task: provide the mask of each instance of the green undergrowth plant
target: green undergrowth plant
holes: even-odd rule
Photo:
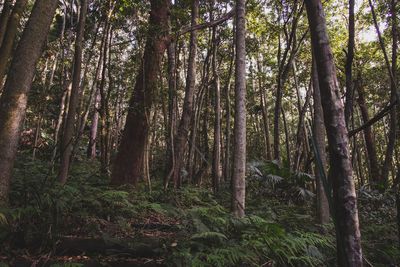
[[[183,266],[260,266],[268,262],[277,266],[317,266],[325,263],[327,258],[324,251],[333,249],[333,241],[331,237],[325,237],[316,233],[299,231],[287,232],[282,226],[275,222],[255,215],[249,215],[242,219],[235,219],[222,205],[202,206],[194,207],[187,212],[191,222],[191,234],[185,241],[178,245],[175,252],[170,260],[174,265]]]

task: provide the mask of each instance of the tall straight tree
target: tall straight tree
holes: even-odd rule
[[[151,9],[150,13],[148,34],[143,58],[139,72],[136,78],[136,82],[133,95],[130,101],[130,106],[118,153],[113,168],[111,183],[116,185],[125,184],[131,184],[136,185],[141,174],[145,144],[149,129],[150,119],[150,110],[152,106],[153,96],[157,88],[160,68],[163,55],[167,47],[169,39],[169,20],[170,0],[151,0]]]
[[[338,266],[362,266],[361,236],[360,234],[357,205],[357,201],[350,157],[348,132],[345,121],[344,112],[344,107],[340,97],[339,85],[337,79],[335,66],[328,36],[324,12],[322,4],[320,0],[306,0],[306,5],[313,50],[316,61],[325,126],[327,134],[329,148],[330,170],[329,177],[332,183],[334,214],[336,226],[337,252]]]
[[[236,0],[236,44],[236,55],[235,60],[236,64],[235,69],[235,110],[234,133],[234,154],[233,158],[232,191],[232,211],[235,216],[239,218],[245,216],[245,180],[246,158],[246,49],[245,38],[246,32],[245,25],[246,21],[245,14],[245,0]]]
[[[49,0],[36,0],[31,14],[18,45],[10,67],[4,89],[0,99],[0,149],[2,152],[0,155],[0,203],[7,203],[12,170],[17,151],[18,144],[23,123],[25,117],[28,97],[34,75],[36,65],[42,53],[42,48],[48,34],[50,26],[59,1]]]
[[[322,167],[326,172],[327,160],[325,148],[325,139],[326,135],[324,127],[323,109],[322,108],[321,97],[317,71],[316,66],[315,59],[313,59],[312,74],[312,78],[313,92],[314,102],[313,106],[314,110],[314,115],[313,136],[314,134],[316,148],[318,152],[322,166],[318,166],[318,162],[315,164],[316,182],[317,214],[318,218],[318,222],[321,224],[325,224],[329,222],[330,215],[329,204],[324,187],[322,180],[323,179],[321,171],[319,168]]]
[[[71,96],[70,94],[68,113],[65,124],[62,138],[61,143],[61,163],[58,178],[61,184],[65,184],[67,180],[68,174],[71,158],[73,146],[73,139],[75,127],[77,109],[79,104],[80,87],[81,79],[82,55],[82,46],[84,35],[85,25],[87,10],[87,0],[81,0],[80,14],[79,19],[75,42],[74,60],[74,64],[72,81]]]
[[[173,179],[175,187],[180,187],[181,183],[181,169],[184,165],[184,155],[188,137],[191,119],[192,118],[194,97],[196,82],[196,66],[197,44],[197,30],[192,30],[190,34],[190,46],[188,64],[188,68],[186,80],[185,95],[183,109],[182,114],[179,125],[177,135],[175,139],[175,150],[174,154],[175,158],[175,163],[173,173]],[[192,12],[191,25],[192,27],[196,26],[199,14],[199,0],[192,0]]]
[[[354,17],[355,0],[349,0],[349,14],[348,33],[348,37],[347,54],[345,67],[346,83],[346,91],[345,114],[345,119],[347,127],[349,126],[349,122],[353,111],[353,104],[354,92],[352,67],[353,63],[354,56],[355,36],[355,15]]]

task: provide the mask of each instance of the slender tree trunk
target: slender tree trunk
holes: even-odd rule
[[[177,106],[176,95],[177,82],[176,67],[176,43],[173,41],[171,41],[168,46],[168,124],[166,128],[167,152],[167,162],[165,172],[164,184],[164,188],[167,188],[170,179],[175,165],[175,160],[174,151],[175,147],[174,143],[174,139],[176,131],[176,116],[177,118],[176,110]]]
[[[327,134],[329,147],[330,170],[329,177],[332,182],[333,192],[333,202],[337,236],[337,258],[339,266],[363,266],[360,235],[356,195],[350,158],[348,133],[345,122],[343,104],[340,98],[340,94],[332,52],[330,47],[325,18],[322,4],[320,0],[309,0],[305,1],[309,23],[313,49],[316,61],[325,126]]]
[[[381,178],[379,167],[378,159],[376,149],[376,147],[372,131],[372,126],[365,128],[363,132],[364,134],[364,138],[366,147],[367,157],[369,162],[370,170],[370,182],[374,184],[381,183],[383,182]],[[368,110],[364,95],[364,91],[363,86],[359,80],[356,88],[358,92],[358,97],[357,101],[360,109],[362,119],[364,123],[368,122],[370,118],[369,117]]]
[[[24,11],[27,4],[28,0],[17,0],[12,12],[8,20],[7,27],[4,36],[3,41],[0,47],[0,89],[3,81],[7,66],[12,53],[13,46],[16,34],[17,34],[18,30],[19,23]]]
[[[258,77],[259,83],[259,88],[260,100],[261,108],[263,123],[264,141],[265,145],[265,155],[267,160],[272,160],[272,152],[270,139],[269,118],[268,120],[267,103],[265,93],[264,83],[263,82],[261,76],[262,75],[261,64],[260,62],[257,62],[258,66],[259,78]]]
[[[99,107],[100,127],[100,154],[101,172],[106,175],[110,174],[109,173],[109,154],[108,145],[109,141],[108,137],[109,131],[109,94],[112,89],[112,82],[109,78],[107,92],[106,90],[107,70],[110,76],[111,71],[109,62],[110,54],[110,48],[112,35],[111,24],[108,20],[106,27],[104,38],[104,46],[102,60],[103,60],[102,65],[101,78],[99,87],[100,99]]]
[[[314,102],[314,120],[313,131],[315,142],[316,148],[318,152],[320,158],[320,162],[322,163],[325,173],[327,168],[327,157],[325,148],[326,144],[325,142],[326,134],[324,127],[323,109],[322,108],[321,97],[315,59],[313,60],[312,75],[313,96]],[[320,170],[316,161],[315,165],[316,183],[317,210],[318,222],[321,224],[325,224],[329,222],[330,214],[329,203],[326,194],[325,189],[323,184]]]
[[[219,191],[220,182],[222,174],[221,171],[221,108],[220,99],[221,95],[220,90],[220,81],[218,72],[217,67],[217,49],[216,30],[215,26],[212,31],[213,55],[212,65],[213,73],[214,95],[214,112],[215,116],[214,121],[214,134],[213,157],[213,164],[212,168],[213,180],[213,187],[215,193]],[[213,20],[213,17],[210,19]]]
[[[91,123],[89,137],[89,141],[87,151],[87,157],[90,159],[95,159],[96,157],[97,146],[96,145],[97,141],[97,137],[99,120],[99,115],[98,111],[100,99],[100,96],[97,92],[94,107]]]
[[[354,56],[355,36],[355,23],[354,12],[355,0],[349,0],[349,16],[348,33],[349,37],[348,38],[347,53],[345,69],[346,81],[346,91],[345,114],[345,119],[347,127],[349,126],[350,117],[352,116],[353,108],[354,89],[353,82],[352,68]]]
[[[236,51],[235,82],[235,114],[234,137],[233,177],[232,200],[232,211],[235,217],[243,217],[245,213],[245,182],[246,160],[246,61],[245,38],[246,33],[245,26],[246,21],[245,12],[245,0],[236,0]]]
[[[111,183],[116,185],[127,184],[137,184],[142,168],[146,137],[148,133],[149,125],[149,115],[153,100],[153,96],[157,88],[157,79],[163,54],[167,47],[168,39],[168,30],[170,2],[167,0],[152,0],[147,40],[142,63],[136,79],[135,89],[132,97],[130,101],[130,108],[127,116],[126,123],[119,148],[113,168]]]
[[[42,52],[42,48],[47,36],[58,2],[51,0],[37,0],[32,10],[32,12],[17,48],[16,52],[11,64],[9,72],[0,101],[0,148],[1,152],[0,157],[0,203],[7,204],[9,188],[12,170],[17,151],[18,144],[22,127],[26,112],[28,93],[30,90],[36,65]]]
[[[87,0],[82,0],[81,2],[79,19],[78,26],[75,43],[74,62],[73,75],[71,93],[69,104],[68,113],[66,120],[65,126],[61,143],[61,162],[60,169],[58,174],[58,178],[61,184],[65,184],[67,180],[70,164],[73,146],[73,139],[75,127],[76,117],[76,113],[79,103],[80,88],[81,76],[82,54],[82,46],[84,35],[85,25],[87,10]]]
[[[396,108],[394,108],[390,111],[389,118],[389,131],[387,149],[386,148],[385,159],[382,168],[382,177],[384,180],[384,184],[383,186],[387,187],[389,172],[392,166],[393,160],[393,155],[395,147],[396,139],[396,129],[397,125]],[[392,53],[391,76],[392,76],[390,90],[391,88],[391,102],[399,101],[396,90],[397,76],[397,45],[398,39],[396,14],[398,14],[396,11],[396,0],[391,0],[391,6],[390,8],[392,24]]]
[[[225,141],[224,172],[224,177],[225,181],[231,181],[231,152],[231,106],[230,95],[231,81],[234,59],[234,44],[232,47],[231,60],[229,69],[228,80],[224,90],[225,94],[226,123],[225,136]]]
[[[177,135],[175,139],[175,164],[173,174],[174,187],[180,187],[182,180],[181,173],[181,169],[184,165],[184,155],[188,137],[190,122],[192,117],[193,109],[194,94],[195,90],[196,82],[196,66],[197,44],[197,30],[192,30],[190,36],[190,47],[188,63],[188,69],[187,73],[184,103],[181,120],[179,126]],[[199,0],[192,0],[192,16],[191,27],[196,26],[199,14]]]

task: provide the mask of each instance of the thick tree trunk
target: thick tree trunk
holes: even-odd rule
[[[318,152],[323,169],[326,174],[327,164],[327,157],[325,147],[326,147],[325,140],[326,134],[324,126],[324,122],[320,91],[318,77],[315,60],[313,60],[312,75],[313,96],[314,104],[313,106],[314,110],[314,118],[313,133],[315,141],[315,145]],[[329,222],[330,214],[329,202],[328,201],[325,190],[322,180],[320,167],[318,166],[318,162],[315,162],[316,185],[317,211],[318,222],[321,224],[325,224]]]
[[[245,183],[246,161],[246,61],[245,38],[246,33],[245,26],[246,22],[245,13],[245,0],[236,0],[236,51],[235,82],[235,112],[234,135],[234,149],[233,166],[232,211],[235,217],[243,217],[245,214]]]
[[[174,187],[180,187],[182,180],[181,173],[181,169],[184,165],[184,155],[188,137],[190,122],[192,117],[193,109],[194,94],[195,90],[196,82],[196,66],[197,44],[197,30],[192,30],[190,36],[190,47],[188,63],[188,69],[187,73],[184,103],[181,120],[179,126],[177,135],[175,139],[175,164],[173,174]],[[199,14],[199,0],[192,0],[192,16],[191,27],[196,26]]]
[[[12,169],[16,155],[20,134],[25,116],[27,103],[28,93],[31,87],[36,64],[42,52],[42,48],[47,36],[58,2],[51,0],[37,0],[35,4],[20,41],[10,67],[9,72],[0,101],[0,149],[2,152],[0,155],[0,203],[6,203],[8,199],[8,195]]]
[[[85,25],[87,10],[87,0],[82,0],[81,3],[79,20],[75,43],[73,75],[71,93],[69,104],[68,113],[61,142],[61,162],[60,169],[58,174],[58,178],[61,184],[65,184],[67,180],[70,164],[73,146],[73,137],[74,135],[77,109],[79,104],[80,87],[81,77],[82,53],[82,46],[84,35]]]
[[[333,192],[333,202],[337,236],[337,258],[339,266],[362,266],[361,237],[359,227],[356,192],[352,174],[352,168],[350,158],[348,133],[345,122],[343,104],[340,98],[340,93],[333,56],[330,46],[322,4],[320,0],[309,0],[305,1],[308,17],[313,49],[315,56],[319,80],[320,92],[329,147],[330,170],[329,177],[332,182]]]
[[[157,88],[157,80],[163,54],[167,46],[168,38],[168,26],[170,3],[168,0],[151,0],[151,10],[150,14],[148,35],[141,68],[137,76],[134,92],[130,102],[130,108],[127,116],[126,123],[119,148],[113,168],[111,183],[116,185],[127,184],[137,184],[142,168],[146,137],[148,133],[149,125],[149,115],[153,100],[153,96]]]
[[[12,12],[8,20],[7,27],[4,35],[3,42],[0,42],[0,88],[3,83],[4,75],[5,75],[7,66],[12,53],[13,46],[16,34],[17,34],[18,30],[19,23],[26,6],[29,0],[17,0]]]
[[[1,47],[4,37],[6,31],[9,18],[11,13],[12,7],[12,0],[5,0],[4,3],[3,8],[0,15],[0,45]]]

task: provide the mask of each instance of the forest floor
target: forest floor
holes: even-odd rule
[[[209,190],[187,185],[181,189],[164,191],[155,180],[151,193],[144,184],[135,190],[129,187],[109,187],[107,179],[96,172],[98,164],[84,161],[74,165],[69,183],[62,187],[54,182],[47,163],[35,161],[18,160],[11,195],[11,208],[0,211],[0,266],[194,266],[335,266],[334,232],[332,224],[322,227],[315,223],[314,198],[307,189],[300,186],[308,176],[295,175],[266,164],[256,168],[263,174],[256,176],[249,174],[247,185],[247,216],[243,219],[234,219],[229,212],[229,191],[226,186],[216,197]],[[360,220],[365,258],[372,266],[397,266],[400,262],[400,251],[398,247],[394,198],[390,192],[383,194],[363,189],[359,191]]]

